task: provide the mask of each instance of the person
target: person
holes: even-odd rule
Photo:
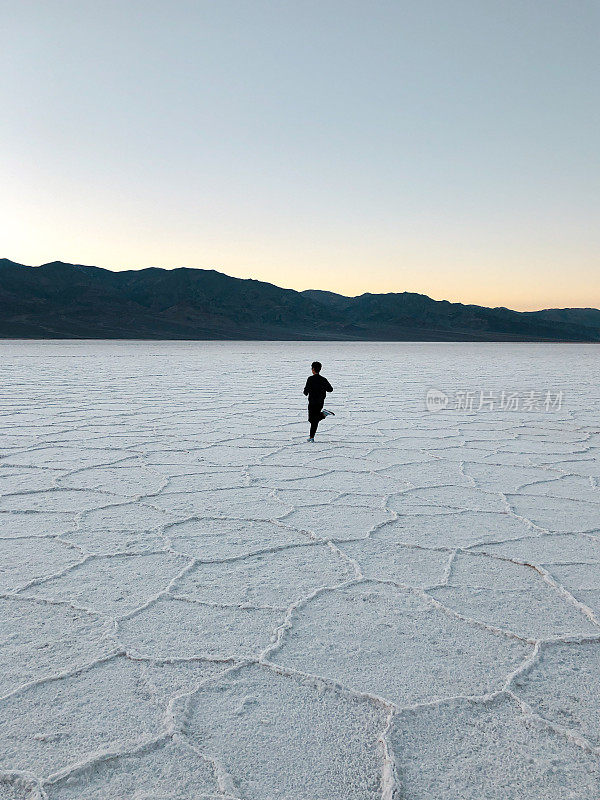
[[[308,420],[310,423],[310,431],[308,441],[314,443],[314,439],[319,422],[327,417],[334,414],[333,412],[323,408],[326,394],[334,390],[327,379],[320,375],[322,366],[320,362],[316,361],[311,364],[312,374],[308,378],[303,392],[308,398]]]

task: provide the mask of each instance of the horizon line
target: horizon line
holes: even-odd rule
[[[2,256],[1,261],[7,261],[13,264],[30,269],[36,269],[54,264],[63,264],[67,266],[99,269],[113,273],[128,272],[140,272],[148,270],[158,270],[166,272],[171,272],[182,270],[213,272],[236,280],[249,281],[270,285],[286,291],[291,291],[301,294],[308,292],[320,292],[326,294],[330,294],[347,299],[355,299],[366,295],[379,296],[402,294],[414,295],[428,298],[434,302],[446,303],[453,305],[471,306],[493,310],[505,310],[520,314],[533,314],[545,311],[580,310],[600,311],[600,308],[593,306],[560,306],[544,307],[532,310],[519,310],[504,305],[486,306],[476,303],[438,299],[422,292],[416,292],[404,290],[400,291],[377,292],[365,291],[355,295],[347,295],[337,291],[326,289],[299,289],[274,283],[263,279],[251,277],[242,277],[230,274],[214,267],[198,267],[182,266],[164,267],[152,266],[122,269],[114,268],[92,264],[80,264],[58,259],[37,264],[25,264]]]

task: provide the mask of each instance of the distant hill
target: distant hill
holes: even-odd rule
[[[0,338],[208,339],[311,340],[534,341],[600,342],[600,309],[550,309],[533,313],[439,301],[414,293],[364,294],[353,298],[318,290],[299,292],[256,280],[237,279],[212,270],[182,268],[173,270],[151,269],[115,272],[95,267],[54,262],[33,268],[0,258]]]

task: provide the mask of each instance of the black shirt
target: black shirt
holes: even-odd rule
[[[308,377],[303,393],[308,396],[308,401],[309,405],[323,405],[327,392],[332,392],[333,389],[328,380],[319,374],[314,374]]]

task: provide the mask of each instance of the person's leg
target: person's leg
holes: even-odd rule
[[[308,417],[310,424],[310,432],[309,436],[311,439],[315,436],[320,420],[325,418],[321,410],[321,408],[312,406],[314,407],[309,406],[308,411]]]

